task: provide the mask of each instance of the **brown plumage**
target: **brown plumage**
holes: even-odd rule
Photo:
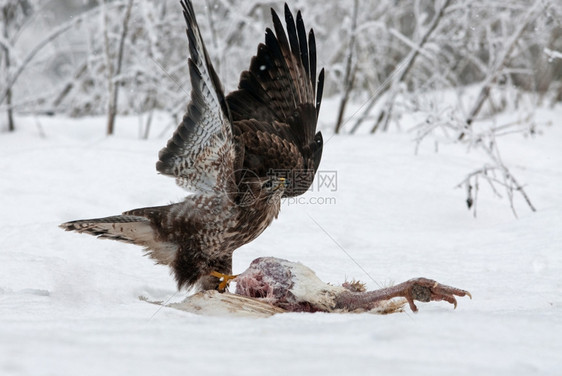
[[[188,63],[192,85],[191,100],[183,119],[165,148],[160,151],[156,168],[161,173],[175,178],[178,185],[194,193],[181,202],[166,206],[135,209],[117,216],[67,222],[61,228],[143,246],[149,256],[158,263],[170,266],[180,288],[197,286],[202,289],[217,289],[220,279],[209,274],[214,271],[225,274],[232,273],[232,255],[234,250],[258,237],[279,213],[281,197],[299,195],[309,189],[320,162],[322,151],[322,136],[316,129],[324,76],[323,69],[316,79],[316,46],[312,29],[307,37],[300,12],[295,21],[287,5],[285,7],[286,35],[278,15],[272,10],[275,33],[267,28],[265,44],[259,44],[257,55],[252,58],[249,70],[242,73],[238,89],[225,97],[220,81],[214,70],[202,39],[191,2],[181,1],[186,22],[190,56]]]
[[[243,168],[253,171],[260,176],[275,173],[282,175],[285,170],[291,182],[285,192],[285,196],[297,196],[308,190],[318,168],[322,154],[323,140],[320,132],[315,134],[318,114],[322,97],[324,74],[323,68],[318,78],[318,87],[316,87],[316,45],[314,33],[310,30],[308,39],[300,11],[297,15],[296,24],[292,14],[285,3],[285,19],[287,27],[288,39],[281,22],[275,11],[272,12],[275,34],[270,28],[266,29],[265,43],[258,46],[257,55],[252,58],[249,70],[241,74],[239,88],[225,97],[232,115],[234,135],[238,144],[244,147]]]

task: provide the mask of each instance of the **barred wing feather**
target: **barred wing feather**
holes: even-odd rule
[[[235,152],[232,136],[230,115],[225,99],[221,83],[212,65],[202,39],[191,2],[181,1],[187,26],[187,35],[189,42],[190,57],[188,63],[192,86],[191,99],[183,119],[165,148],[160,151],[156,168],[162,174],[176,178],[177,184],[189,191],[202,192],[224,190],[231,179],[234,168]]]

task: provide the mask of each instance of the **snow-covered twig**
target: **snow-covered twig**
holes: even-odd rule
[[[371,130],[371,133],[375,133],[379,128],[382,125],[383,130],[387,130],[392,113],[396,97],[399,91],[399,85],[404,79],[413,66],[417,56],[418,56],[431,35],[436,29],[443,17],[447,8],[450,4],[450,0],[445,0],[436,14],[430,23],[424,34],[418,43],[416,48],[412,49],[408,63],[405,68],[392,84],[392,90],[390,94],[387,98],[386,102],[374,125]]]
[[[18,66],[17,70],[10,76],[6,82],[6,85],[3,91],[0,95],[0,103],[2,103],[6,98],[8,92],[14,85],[24,70],[40,51],[61,35],[73,27],[94,14],[100,10],[95,8],[61,25],[54,30],[41,40],[30,50],[26,56]]]
[[[557,59],[562,59],[562,52],[558,51],[555,51],[548,48],[544,48],[544,52],[546,56],[547,55],[550,61]]]
[[[496,59],[495,64],[489,72],[483,84],[477,99],[471,109],[465,121],[466,122],[465,129],[459,134],[459,140],[462,140],[470,129],[473,121],[480,111],[485,101],[489,98],[490,90],[502,71],[513,52],[517,43],[520,39],[524,31],[530,23],[536,19],[539,15],[544,6],[542,0],[536,0],[534,5],[525,15],[520,23],[518,28]]]
[[[475,145],[487,155],[492,163],[476,170],[468,174],[458,185],[458,187],[467,186],[467,202],[469,209],[473,209],[476,217],[476,206],[472,207],[472,203],[476,203],[478,190],[476,189],[473,197],[471,190],[472,186],[477,186],[479,176],[484,177],[489,184],[492,190],[497,196],[501,197],[496,188],[496,184],[502,186],[505,190],[509,201],[510,207],[515,217],[517,217],[514,202],[514,194],[519,193],[533,212],[536,210],[524,188],[519,182],[502,160],[497,144],[494,132],[490,131],[485,136],[481,135],[476,142]],[[501,174],[501,178],[492,177],[488,174],[496,171]]]
[[[440,21],[443,17],[445,10],[450,4],[451,0],[445,0],[445,1],[428,26],[425,32],[416,45],[416,47],[411,49],[410,53],[404,60],[404,62],[397,66],[393,72],[392,87],[398,87],[398,84],[402,82],[412,68],[418,55],[432,34],[436,29]],[[369,101],[369,103],[352,128],[351,133],[354,133],[368,116],[378,100],[389,87],[386,88],[376,93]],[[371,132],[376,131],[380,122],[385,117],[384,110],[377,118],[377,121]],[[390,102],[387,99],[387,115],[391,108]],[[395,100],[395,95],[391,95],[390,101]]]

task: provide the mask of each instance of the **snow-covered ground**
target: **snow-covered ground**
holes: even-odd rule
[[[456,311],[448,303],[419,303],[419,314],[409,312],[383,316],[368,314],[283,314],[264,319],[201,316],[147,303],[138,297],[174,302],[183,300],[187,292],[177,292],[166,267],[153,265],[137,247],[62,231],[57,225],[68,220],[111,215],[129,209],[181,200],[185,193],[171,179],[157,175],[154,167],[157,153],[173,130],[165,130],[164,116],[156,120],[155,138],[139,141],[137,119],[119,118],[116,137],[104,137],[104,119],[18,118],[18,133],[0,135],[0,375],[251,375],[312,374],[505,375],[560,374],[562,367],[562,132],[562,108],[538,113],[543,120],[551,120],[554,126],[542,128],[543,134],[528,140],[517,134],[502,140],[503,158],[526,188],[538,211],[533,214],[518,195],[515,202],[520,219],[514,218],[505,199],[497,199],[483,183],[476,220],[464,205],[465,190],[454,188],[469,171],[480,166],[481,157],[456,145],[441,145],[437,154],[429,142],[415,156],[411,133],[332,137],[328,134],[317,184],[300,202],[285,202],[278,220],[256,240],[235,252],[234,272],[242,272],[256,256],[275,256],[305,263],[324,281],[336,284],[354,278],[365,281],[370,289],[422,276],[471,291],[473,300],[461,297]]]

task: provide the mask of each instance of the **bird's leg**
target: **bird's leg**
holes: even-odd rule
[[[219,285],[218,286],[218,291],[222,293],[223,292],[225,292],[231,281],[237,277],[239,275],[233,275],[225,274],[215,271],[213,271],[209,274],[219,279],[220,281]]]
[[[350,310],[361,309],[370,309],[375,307],[377,302],[387,300],[398,297],[402,297],[406,299],[412,311],[417,312],[417,308],[413,301],[416,300],[424,302],[443,300],[453,304],[456,309],[457,302],[455,296],[468,296],[472,298],[471,294],[467,291],[449,286],[440,284],[436,281],[425,278],[416,278],[390,287],[364,293],[356,292],[345,292],[339,295],[336,300],[336,304],[337,308]]]

